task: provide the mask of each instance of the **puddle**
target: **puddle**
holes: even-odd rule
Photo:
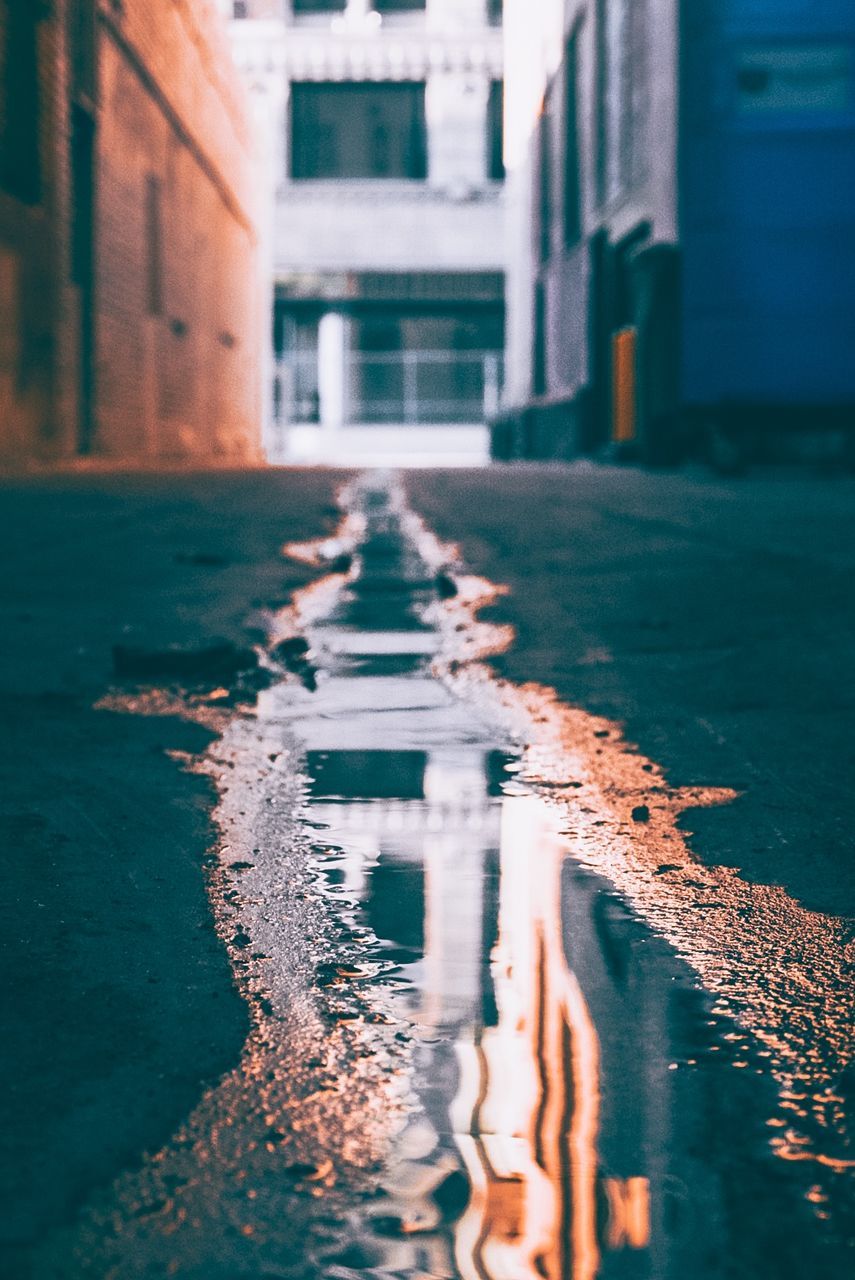
[[[846,1227],[840,1186],[849,1161],[832,1074],[842,1063],[842,997],[826,969],[824,1016],[838,1029],[799,1054],[787,1045],[811,1032],[810,1000],[793,1001],[790,1028],[774,1018],[774,979],[768,981],[762,1021],[712,916],[739,910],[714,874],[692,863],[675,819],[692,805],[727,802],[723,791],[671,794],[653,768],[621,743],[616,727],[561,708],[540,690],[505,690],[469,659],[508,642],[507,633],[472,622],[473,605],[495,589],[462,576],[446,589],[449,550],[430,540],[387,477],[367,477],[352,486],[346,538],[295,553],[335,568],[271,627],[274,642],[304,628],[316,687],[285,679],[260,694],[256,714],[231,720],[207,766],[221,785],[219,861],[211,880],[218,921],[255,1020],[241,1063],[205,1097],[174,1140],[92,1206],[74,1245],[80,1273],[116,1276],[400,1278],[481,1280],[837,1276]],[[813,1087],[826,1093],[826,1146],[797,1121]],[[775,898],[777,943],[806,926]],[[816,936],[836,965],[840,943],[830,922],[815,919]],[[768,927],[757,890],[752,928]],[[787,982],[795,961],[785,947],[779,959]],[[809,1173],[793,1157],[813,1156]]]

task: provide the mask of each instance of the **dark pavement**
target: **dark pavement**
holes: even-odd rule
[[[747,879],[782,885],[809,909],[855,916],[855,614],[855,483],[850,478],[775,474],[725,482],[704,475],[660,474],[610,468],[527,466],[480,471],[409,474],[410,500],[442,537],[456,540],[470,569],[510,588],[510,593],[482,616],[514,624],[518,641],[494,666],[511,680],[551,684],[566,701],[625,724],[627,738],[666,770],[670,784],[730,787],[742,793],[734,804],[691,813],[692,848],[702,860],[741,868]]]
[[[0,845],[3,861],[4,1036],[0,1272],[26,1278],[30,1246],[67,1221],[91,1194],[166,1140],[209,1083],[236,1063],[249,1021],[212,922],[203,871],[212,838],[213,787],[182,768],[180,753],[199,753],[211,739],[210,731],[172,715],[142,716],[94,707],[115,683],[111,653],[115,643],[150,650],[224,642],[243,647],[261,635],[259,610],[280,606],[316,573],[279,555],[283,543],[329,532],[339,517],[333,501],[340,474],[315,471],[270,471],[190,476],[71,476],[2,482],[0,494],[3,564],[0,573]],[[487,613],[516,627],[517,644],[494,665],[512,680],[552,684],[569,703],[625,723],[628,738],[665,769],[670,783],[736,788],[736,803],[691,813],[692,848],[702,861],[738,866],[751,881],[780,884],[809,908],[838,914],[855,913],[853,734],[855,626],[855,484],[850,480],[765,475],[734,482],[615,469],[529,467],[408,474],[409,499],[441,536],[458,540],[467,566],[512,590]],[[197,694],[222,682],[201,679]]]
[[[26,1277],[28,1248],[71,1217],[92,1191],[165,1140],[211,1080],[236,1062],[249,1021],[214,929],[202,868],[212,839],[213,788],[205,778],[188,774],[170,752],[198,753],[212,740],[209,731],[171,716],[143,716],[93,709],[114,681],[111,650],[117,642],[156,650],[172,644],[200,647],[220,638],[240,647],[252,641],[257,609],[283,604],[314,572],[282,558],[279,548],[289,538],[321,534],[336,523],[334,472],[161,476],[69,476],[1,483],[0,523],[3,554],[0,572],[0,855],[2,859],[3,1053],[0,1182],[3,1207],[0,1274]]]

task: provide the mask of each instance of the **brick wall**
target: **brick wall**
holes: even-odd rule
[[[251,457],[258,451],[258,372],[259,320],[252,193],[252,148],[239,87],[212,3],[197,0],[124,0],[119,13],[108,0],[101,7],[98,167],[97,270],[97,445],[108,455]]]
[[[201,463],[256,458],[260,447],[259,360],[261,313],[256,255],[253,150],[243,98],[214,0],[54,0],[40,26],[43,146],[50,183],[37,210],[0,196],[0,309],[11,321],[0,321],[0,452],[14,457],[96,455],[119,461],[185,458]],[[35,391],[26,392],[24,345],[34,346],[24,323],[26,307],[37,311],[48,334]],[[0,43],[3,39],[3,14],[20,0],[0,0]],[[91,29],[66,20],[91,10]],[[88,30],[94,33],[94,74],[90,74]],[[17,295],[16,312],[5,305]]]
[[[50,456],[60,445],[60,428],[54,408],[57,380],[59,305],[58,277],[62,239],[56,213],[62,194],[55,143],[62,121],[61,47],[58,27],[39,0],[21,6],[20,0],[0,0],[0,456]],[[18,131],[22,125],[32,129],[32,137]],[[28,69],[28,45],[34,60]]]

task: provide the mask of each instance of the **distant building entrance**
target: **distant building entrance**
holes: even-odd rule
[[[490,273],[425,276],[405,273],[388,276],[348,277],[336,298],[335,280],[324,281],[328,297],[298,297],[300,280],[281,287],[275,303],[274,343],[275,347],[274,417],[275,454],[289,460],[320,460],[380,453],[456,455],[465,462],[483,461],[487,454],[486,420],[497,410],[501,386],[504,314],[501,275]]]

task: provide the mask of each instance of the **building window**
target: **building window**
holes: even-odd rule
[[[827,44],[799,42],[741,46],[736,52],[736,106],[740,114],[753,116],[782,114],[835,113],[845,112],[852,102],[853,50],[844,43]]]
[[[488,23],[493,26],[498,26],[502,24],[503,18],[503,0],[487,0],[487,13]]]
[[[554,198],[553,185],[552,131],[551,124],[554,101],[554,82],[546,91],[541,115],[538,124],[538,222],[539,260],[543,264],[551,258],[552,244],[553,202]]]
[[[493,181],[502,181],[505,176],[503,156],[503,143],[504,139],[503,120],[504,97],[502,81],[493,81],[490,85],[488,104],[488,177]]]
[[[66,8],[71,90],[75,97],[94,102],[97,96],[97,24],[95,0],[77,0]]]
[[[596,0],[595,21],[595,119],[594,126],[595,148],[595,178],[597,203],[601,205],[605,202],[608,191],[608,176],[610,164],[610,126],[608,104],[610,84],[609,44],[607,26],[607,0]]]
[[[346,7],[346,0],[292,0],[292,9],[295,14],[306,14],[319,13],[342,12]]]
[[[647,170],[649,99],[649,0],[597,0],[596,45],[596,142],[595,165],[597,199],[600,204],[623,196],[643,183]]]
[[[38,67],[38,40],[39,24],[45,12],[39,3],[26,4],[8,0],[0,5],[0,128],[0,187],[25,204],[38,204],[41,198],[42,184],[40,157],[41,108]]]
[[[70,164],[71,178],[70,275],[73,282],[86,292],[91,291],[94,271],[94,190],[95,168],[95,126],[92,116],[82,108],[74,105],[71,112]]]
[[[581,233],[581,176],[578,128],[578,31],[573,31],[566,44],[564,68],[564,163],[563,224],[565,247],[572,248],[579,240]]]
[[[372,8],[379,13],[391,13],[424,10],[426,6],[426,0],[373,0]]]
[[[381,83],[354,82],[342,83],[304,83],[293,83],[291,91],[291,174],[294,179],[400,179],[423,180],[427,177],[425,86],[422,82]]]
[[[619,149],[620,164],[619,185],[621,192],[636,189],[645,178],[647,166],[647,125],[649,109],[649,17],[647,0],[623,0],[620,31],[621,44],[619,57],[620,92]]]
[[[533,394],[542,397],[547,391],[547,323],[545,286],[542,281],[537,281],[535,287],[534,295],[533,356]]]
[[[146,248],[146,280],[147,310],[150,315],[160,315],[163,311],[162,231],[161,196],[161,182],[155,175],[148,175],[146,182],[145,198]]]

